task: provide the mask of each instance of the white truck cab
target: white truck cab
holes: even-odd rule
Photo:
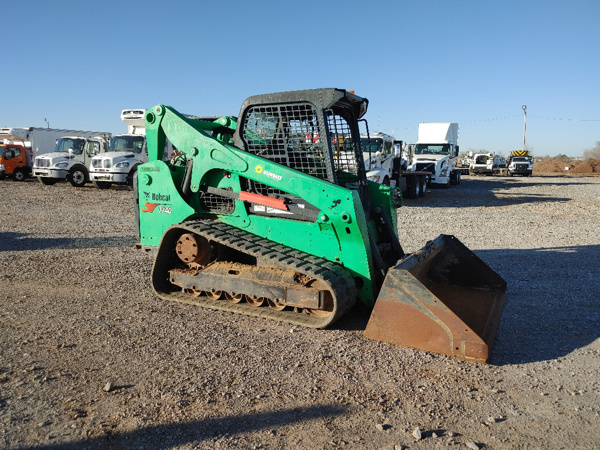
[[[145,141],[144,117],[147,109],[129,109],[121,111],[121,119],[128,127],[128,133],[114,136],[110,143],[108,152],[98,155],[92,159],[89,168],[90,178],[95,187],[102,189],[108,188],[113,184],[132,186],[134,175],[139,165],[148,162],[148,158]]]
[[[397,157],[394,144],[394,138],[384,133],[377,132],[370,136],[361,136],[361,147],[363,151],[363,157],[368,179],[377,183],[386,185],[390,185],[391,176],[393,169],[393,159]]]
[[[408,169],[410,171],[427,171],[432,173],[430,183],[443,187],[447,187],[451,184],[460,184],[460,172],[456,167],[456,161],[459,151],[459,146],[457,145],[458,133],[458,123],[420,123],[418,131],[418,139],[414,149]]]
[[[36,157],[32,171],[33,176],[37,177],[40,182],[45,185],[52,185],[61,180],[67,179],[74,187],[80,187],[86,184],[89,180],[89,173],[87,167],[94,156],[107,150],[109,141],[111,137],[111,133],[91,133],[87,135],[71,136],[64,136],[57,140],[55,151]]]

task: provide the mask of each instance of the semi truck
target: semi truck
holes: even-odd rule
[[[148,161],[148,157],[145,142],[144,117],[147,109],[126,109],[121,112],[121,119],[127,126],[127,133],[114,136],[110,142],[108,152],[98,154],[92,158],[89,168],[90,179],[95,187],[102,189],[107,189],[113,184],[132,186],[134,175],[139,165]]]
[[[376,132],[371,135],[361,135],[361,147],[363,151],[363,157],[368,180],[396,188],[403,192],[404,196],[413,199],[424,196],[427,190],[428,179],[431,173],[427,172],[405,171],[407,162],[403,156],[403,145],[402,141],[397,141],[391,136],[380,132]]]
[[[62,137],[71,134],[78,134],[84,132],[73,130],[44,128],[38,127],[7,127],[5,128],[0,128],[0,141],[5,142],[4,149],[0,155],[0,165],[4,165],[4,176],[12,176],[15,181],[22,181],[31,175],[34,158],[54,151],[58,140]]]
[[[451,184],[459,184],[461,180],[461,174],[460,170],[456,169],[456,160],[459,152],[458,139],[458,123],[420,123],[418,130],[418,139],[416,144],[408,166],[408,171],[424,171],[431,172],[430,183],[435,186],[447,187]]]
[[[33,174],[43,185],[52,185],[61,180],[66,180],[76,187],[81,187],[90,181],[88,168],[93,156],[108,150],[108,145],[112,135],[107,132],[97,132],[83,131],[63,136],[58,141],[54,152],[45,154],[41,156],[36,156],[33,168]]]

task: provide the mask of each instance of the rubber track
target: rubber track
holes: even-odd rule
[[[257,258],[257,265],[279,269],[291,269],[310,276],[324,283],[332,292],[337,305],[336,312],[325,318],[320,318],[290,310],[278,311],[268,307],[254,307],[244,302],[236,304],[223,300],[215,300],[204,296],[196,297],[181,291],[169,292],[160,290],[155,282],[157,278],[168,279],[168,272],[163,275],[156,273],[158,259],[169,249],[162,249],[162,241],[155,261],[152,278],[155,291],[160,298],[167,300],[174,301],[251,316],[260,317],[312,328],[324,328],[333,323],[349,311],[356,302],[357,292],[353,279],[343,267],[321,258],[276,243],[220,222],[209,220],[194,220],[171,226],[166,232],[165,236],[170,230],[177,229],[192,232]]]

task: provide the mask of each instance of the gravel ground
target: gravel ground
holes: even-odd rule
[[[372,449],[501,448],[597,448],[600,441],[599,327],[600,257],[600,177],[537,177],[527,178],[465,177],[459,186],[429,192],[425,198],[407,202],[399,213],[399,234],[405,250],[413,252],[441,233],[455,235],[509,282],[506,303],[490,365],[481,365],[365,339],[362,335],[367,318],[357,310],[329,330],[313,330],[158,300],[149,287],[151,260],[135,248],[131,191],[115,189],[74,188],[65,183],[46,187],[36,182],[0,181],[0,233],[0,447],[58,449],[101,448],[268,448],[365,448]]]

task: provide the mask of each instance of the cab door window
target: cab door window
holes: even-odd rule
[[[21,150],[18,148],[14,148],[8,147],[10,148],[6,148],[5,157],[7,160],[10,159],[17,157],[21,155]]]
[[[99,153],[100,151],[100,146],[99,142],[93,141],[89,141],[87,145],[87,152],[88,156],[93,156]]]

